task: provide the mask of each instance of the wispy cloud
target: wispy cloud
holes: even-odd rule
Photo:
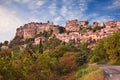
[[[59,20],[60,22],[62,18],[63,17],[59,16],[54,19],[54,23],[57,24],[59,23]]]
[[[120,0],[112,0],[111,4],[107,6],[107,9],[120,9]]]
[[[99,16],[98,20],[97,18],[96,21],[103,22],[110,21],[111,20],[115,20],[110,16]]]
[[[44,5],[46,0],[13,0],[15,2],[19,3],[19,4],[23,4],[26,5],[28,8],[33,10],[33,9],[36,9]],[[12,0],[11,0],[12,1]]]
[[[45,4],[45,1],[43,0],[40,1],[36,0],[32,0],[30,3],[29,1],[28,8],[32,10],[37,9]]]
[[[28,3],[30,1],[28,0],[14,0],[15,2],[22,3]],[[12,1],[13,0],[11,0],[11,1]]]
[[[88,9],[88,3],[90,2],[90,0],[77,0],[76,3],[74,3],[74,0],[69,0],[69,1],[68,0],[63,0],[63,6],[61,7],[61,14],[65,19],[68,20],[68,19],[83,19],[85,17],[85,11]],[[92,0],[91,1],[92,1]]]
[[[49,8],[50,15],[51,14],[52,15],[56,15],[57,7],[55,2],[54,1],[51,5],[50,4],[48,8]]]
[[[66,17],[66,16],[68,12],[68,10],[66,6],[62,6],[61,11],[61,15],[65,17]]]
[[[7,40],[5,39],[10,40],[13,35],[15,34],[15,30],[18,26],[23,25],[22,19],[21,21],[15,14],[11,13],[9,13],[11,12],[6,9],[0,6],[0,35],[1,37],[0,42],[2,38],[2,40]],[[12,30],[14,31],[11,31]],[[5,37],[5,35],[6,35],[6,36]]]
[[[94,21],[101,22],[105,22],[111,20],[112,20],[114,19],[110,16],[106,15],[102,15],[95,13],[92,14],[88,16],[87,17],[88,20],[89,18],[90,22],[96,22]]]
[[[42,1],[37,1],[36,4],[37,6],[41,6],[46,2]]]

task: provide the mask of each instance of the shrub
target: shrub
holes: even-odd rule
[[[61,56],[60,62],[63,66],[63,72],[68,73],[66,72],[70,72],[76,69],[77,67],[76,57],[76,53],[70,52],[68,52],[64,54],[62,58]]]
[[[11,50],[9,49],[4,49],[0,51],[0,57],[6,57],[7,56],[11,57]]]
[[[90,66],[84,65],[80,67],[77,71],[75,75],[75,76],[77,79],[78,80],[104,80],[104,74],[103,70],[100,69],[96,66],[94,65]]]

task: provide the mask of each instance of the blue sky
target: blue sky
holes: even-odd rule
[[[120,0],[0,0],[0,42],[6,40],[11,40],[15,35],[15,31],[19,26],[23,26],[25,23],[34,22],[47,22],[48,20],[52,22],[57,25],[61,25],[64,26],[66,21],[69,20],[75,19],[82,20],[87,20],[91,22],[96,21],[100,22],[112,20],[120,20]]]

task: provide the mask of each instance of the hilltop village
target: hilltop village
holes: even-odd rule
[[[89,24],[89,22],[87,21],[70,20],[69,20],[66,23],[65,27],[59,26],[60,25],[55,25],[51,22],[48,21],[47,23],[37,23],[33,22],[26,24],[25,25],[20,27],[21,28],[17,28],[16,33],[16,37],[20,37],[22,41],[26,41],[24,40],[34,38],[33,41],[34,44],[38,44],[40,41],[40,40],[44,41],[48,40],[53,37],[55,37],[64,42],[68,42],[72,40],[73,40],[77,43],[83,42],[87,42],[91,44],[89,47],[90,47],[94,46],[94,42],[95,43],[101,39],[110,35],[114,33],[115,32],[116,32],[120,31],[120,21],[110,21],[103,23],[105,22],[98,23],[100,22],[93,22],[93,24]],[[49,32],[49,36],[47,36],[48,38],[46,39],[46,36],[42,36],[41,34],[45,32]]]

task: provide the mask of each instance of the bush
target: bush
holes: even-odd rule
[[[11,50],[9,49],[4,49],[0,51],[0,57],[7,57],[5,56],[11,57]]]
[[[34,41],[34,38],[29,38],[25,40],[26,45],[27,44],[31,42],[32,41]]]
[[[63,45],[60,45],[56,47],[53,51],[51,55],[52,56],[58,58],[62,57],[67,50],[67,47]]]
[[[113,64],[118,61],[120,60],[120,47],[119,49],[120,45],[120,32],[116,32],[118,33],[115,33],[105,38],[98,42],[94,48],[93,49],[91,55],[90,62],[102,62],[100,61],[106,62],[104,61],[109,62],[109,64]]]
[[[70,52],[68,52],[64,54],[62,58],[61,56],[60,62],[63,66],[63,70],[65,70],[63,72],[67,73],[72,71],[76,69],[77,67],[76,57],[76,53]]]

